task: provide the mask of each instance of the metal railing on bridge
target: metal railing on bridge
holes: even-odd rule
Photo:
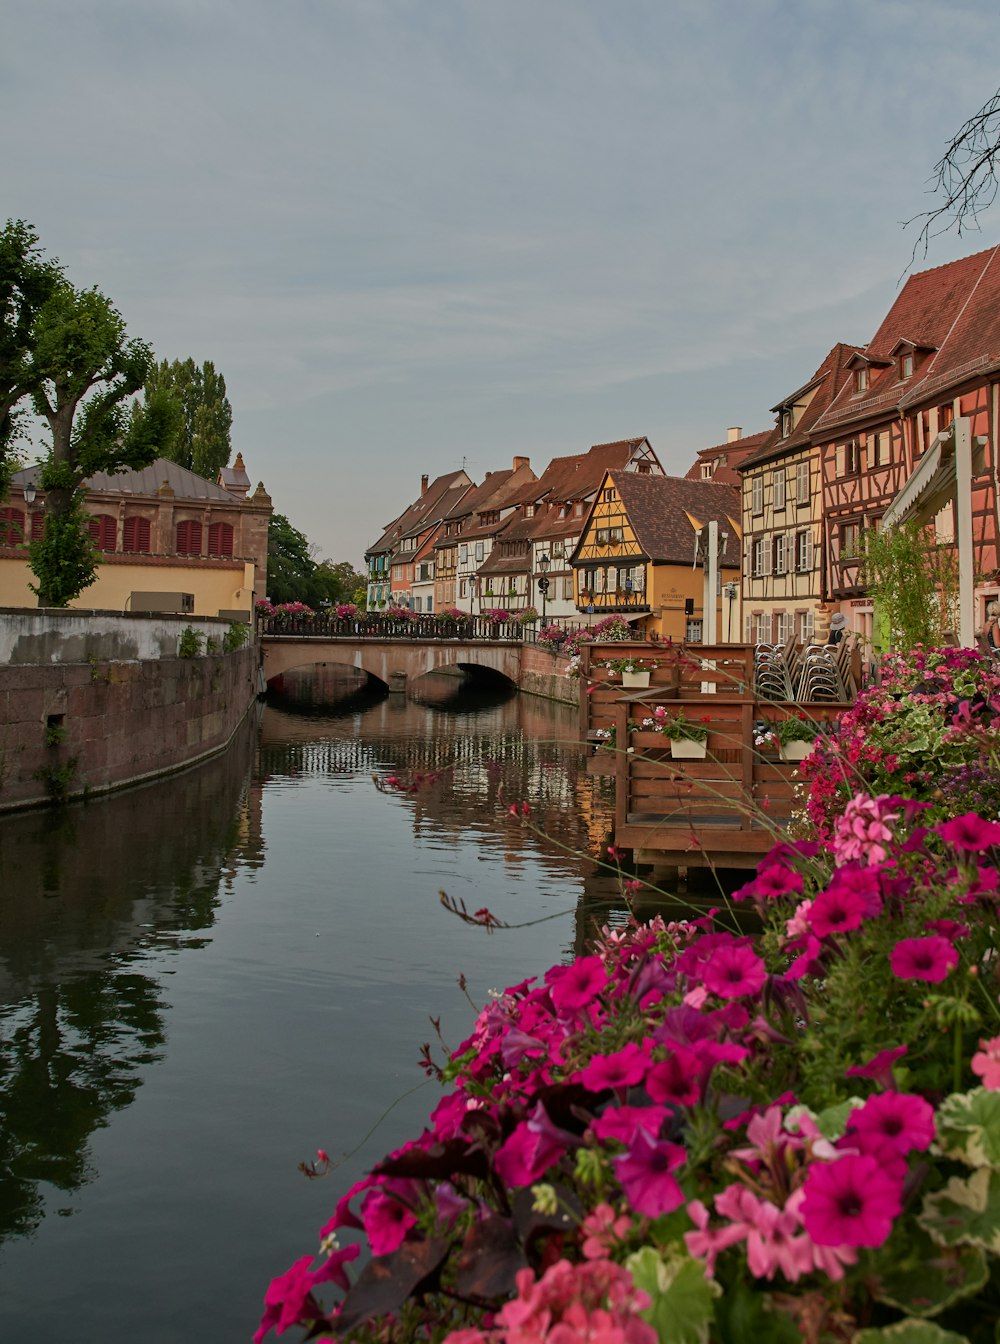
[[[319,613],[305,615],[284,613],[258,617],[258,634],[264,636],[291,636],[334,640],[479,641],[519,643],[535,643],[538,625],[522,624],[519,620],[495,621],[486,616],[471,616],[459,619],[449,619],[430,614],[401,619],[376,613],[360,613],[349,618]]]

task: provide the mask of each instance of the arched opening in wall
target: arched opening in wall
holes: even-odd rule
[[[336,717],[359,712],[380,702],[388,695],[388,688],[381,680],[350,664],[327,661],[309,664],[287,670],[267,682],[267,703],[287,712]]]
[[[473,712],[506,702],[517,694],[517,686],[511,679],[491,668],[471,663],[457,663],[436,669],[413,680],[407,688],[410,697],[419,702],[455,712]]]

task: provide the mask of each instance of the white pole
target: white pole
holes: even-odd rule
[[[966,416],[955,420],[955,455],[956,489],[955,504],[959,570],[959,643],[964,647],[975,646],[974,567],[972,513],[972,446],[970,422]]]
[[[711,519],[707,526],[707,543],[704,562],[703,641],[707,644],[715,644],[717,639],[717,600],[719,545],[719,529],[717,521]]]

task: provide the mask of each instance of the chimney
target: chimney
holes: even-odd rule
[[[742,437],[742,427],[738,426],[727,428],[727,442],[732,443],[738,440]]]
[[[515,456],[513,459],[513,471],[515,472],[522,467],[530,468],[530,458],[526,456]]]
[[[428,474],[423,474],[421,477],[421,498],[427,493],[429,480]]]

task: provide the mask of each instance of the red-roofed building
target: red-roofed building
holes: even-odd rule
[[[982,622],[986,603],[1000,594],[997,539],[996,438],[1000,399],[1000,246],[910,277],[869,344],[846,360],[849,376],[811,431],[819,451],[823,499],[824,568],[820,587],[828,612],[843,610],[851,627],[870,638],[874,635],[872,606],[861,581],[859,559],[864,531],[877,526],[890,504],[927,455],[949,450],[954,420],[967,416],[977,448],[971,472],[972,568],[979,577],[975,595],[977,624]],[[955,537],[953,506],[947,502],[933,523],[937,541],[952,545]]]
[[[711,481],[740,488],[741,484],[737,469],[742,461],[771,437],[771,430],[766,430],[744,437],[740,426],[728,429],[726,442],[709,448],[699,450],[695,462],[685,474],[685,479]]]
[[[429,535],[433,534],[445,516],[472,487],[472,480],[463,469],[439,476],[431,484],[426,474],[421,477],[421,494],[407,509],[385,528],[379,539],[366,549],[365,557],[368,568],[367,607],[372,610],[383,608],[393,602],[410,606],[415,556]]]

